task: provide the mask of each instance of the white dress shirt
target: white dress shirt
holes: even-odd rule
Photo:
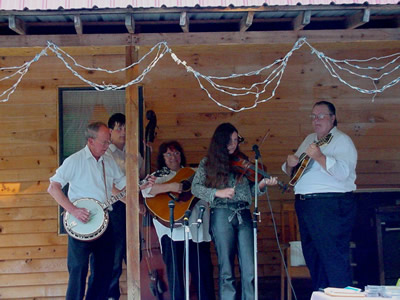
[[[356,190],[355,182],[356,176],[357,151],[350,137],[335,127],[330,131],[333,137],[331,141],[327,144],[320,146],[320,150],[326,157],[326,171],[317,161],[310,160],[309,164],[302,175],[297,182],[294,188],[295,194],[325,193],[328,192],[348,192]],[[304,153],[310,144],[317,142],[317,136],[315,132],[306,137],[294,155],[299,156]],[[282,166],[282,170],[286,173],[286,161]]]
[[[110,144],[109,147],[106,152],[107,155],[111,155],[114,159],[117,164],[120,168],[124,175],[126,175],[126,171],[125,164],[126,157],[125,146],[123,150],[121,150],[113,144]],[[143,156],[139,155],[138,160],[138,169],[140,170],[144,162],[142,157]]]

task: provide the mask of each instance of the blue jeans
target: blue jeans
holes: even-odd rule
[[[234,264],[235,257],[237,254],[241,273],[241,280],[242,300],[254,300],[254,248],[252,218],[251,213],[249,209],[244,209],[239,211],[242,223],[240,225],[238,215],[234,215],[233,219],[229,222],[229,218],[234,212],[228,208],[211,208],[210,226],[211,233],[217,253],[219,269],[219,299],[228,300],[235,300],[237,292],[235,287]]]

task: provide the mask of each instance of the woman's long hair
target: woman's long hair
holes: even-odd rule
[[[230,157],[229,152],[227,148],[230,142],[231,136],[234,132],[238,132],[236,128],[230,123],[223,123],[218,126],[215,131],[212,137],[208,151],[206,165],[205,163],[206,178],[205,185],[208,187],[219,188],[223,188],[227,186],[228,182],[228,177],[230,170]]]

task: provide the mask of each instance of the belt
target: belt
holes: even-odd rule
[[[233,209],[244,209],[249,207],[251,205],[247,202],[243,201],[238,201],[240,202],[227,202],[227,204],[228,208]]]
[[[243,219],[241,215],[241,211],[245,209],[248,209],[249,205],[249,203],[242,201],[238,202],[228,203],[228,207],[232,212],[230,216],[229,214],[228,221],[230,223],[231,223],[234,217],[237,216],[239,224],[239,225],[243,223]]]
[[[354,192],[347,192],[343,193],[341,192],[332,192],[330,193],[320,193],[304,194],[296,194],[296,200],[316,199],[319,198],[330,198],[345,197],[349,196]]]

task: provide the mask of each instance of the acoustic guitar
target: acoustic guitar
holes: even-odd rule
[[[311,160],[311,159],[306,153],[302,153],[299,158],[299,163],[293,168],[291,176],[291,180],[289,182],[290,185],[294,186],[298,181],[304,173],[305,170],[309,164]],[[317,142],[316,143],[317,146],[322,146],[326,144],[329,144],[333,136],[330,132],[329,134]]]
[[[192,207],[199,200],[193,196],[191,192],[191,185],[195,172],[192,168],[186,167],[180,169],[173,178],[165,183],[182,183],[182,191],[180,194],[178,193],[171,192],[159,194],[154,197],[145,199],[145,203],[151,214],[159,220],[159,221],[169,227],[169,222],[170,212],[168,204],[170,200],[175,200],[174,215],[174,221],[177,222],[183,218],[186,211]]]

